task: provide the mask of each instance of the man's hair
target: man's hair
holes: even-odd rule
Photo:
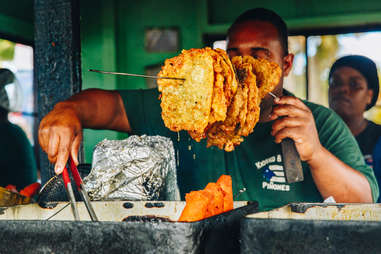
[[[263,8],[254,8],[256,9],[251,9],[245,12],[238,17],[230,27],[228,31],[228,35],[233,31],[235,26],[239,24],[243,23],[247,21],[261,21],[268,22],[275,26],[278,32],[278,36],[285,56],[288,54],[288,30],[286,24],[280,16],[273,11]]]

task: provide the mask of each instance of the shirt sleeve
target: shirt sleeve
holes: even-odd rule
[[[377,180],[379,186],[381,182],[381,138],[379,138],[373,152],[373,170]],[[380,203],[381,203],[381,198],[379,197],[377,202]]]
[[[362,173],[367,179],[370,185],[370,186],[374,203],[378,199],[379,193],[379,189],[373,170],[366,164],[362,154],[356,141],[349,129],[339,116],[331,110],[323,107],[317,107],[311,110],[314,115],[320,141],[323,146],[342,161],[354,169]]]
[[[127,116],[131,127],[131,134],[138,135],[156,135],[169,136],[169,130],[165,126],[161,117],[161,110],[159,97],[159,93],[157,89],[140,89],[138,90],[120,90],[118,91],[122,98]]]

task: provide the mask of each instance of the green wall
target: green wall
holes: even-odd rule
[[[87,71],[90,69],[111,70],[116,70],[116,28],[115,1],[110,0],[108,1],[97,0],[95,1],[81,1],[81,46],[82,50],[81,54],[82,70],[82,89],[92,88],[109,89],[117,89],[117,84],[115,76],[99,74]],[[84,134],[85,162],[91,162],[93,148],[97,143],[105,138],[112,139],[119,139],[118,132],[103,130],[95,130],[85,129]]]
[[[372,24],[381,24],[381,1],[369,0],[227,0],[133,0],[79,0],[81,7],[82,75],[83,83],[83,89],[95,87],[104,89],[145,88],[145,83],[143,79],[110,76],[87,72],[89,68],[127,72],[144,73],[146,66],[161,64],[165,58],[171,57],[180,53],[147,53],[144,48],[144,32],[146,28],[155,27],[178,27],[180,34],[180,48],[202,47],[202,35],[224,34],[234,18],[247,9],[257,7],[264,7],[272,9],[279,13],[286,21],[291,31],[299,31],[305,29],[343,27]],[[33,25],[33,0],[16,0],[0,5],[0,35],[32,43],[34,30]],[[84,130],[84,141],[86,162],[90,162],[94,145],[104,138],[114,139],[125,138],[125,134],[109,131],[102,131]]]
[[[143,1],[139,2],[118,0],[110,1],[94,0],[81,2],[81,23],[82,69],[83,89],[96,87],[106,89],[131,89],[146,88],[145,80],[140,78],[111,76],[87,72],[89,68],[104,70],[137,73],[144,73],[147,66],[162,64],[164,59],[176,56],[180,52],[166,53],[149,53],[144,50],[144,32],[146,28],[157,27],[175,27],[179,29],[180,49],[202,46],[201,30],[202,20],[199,9],[202,1]],[[92,152],[95,145],[104,138],[113,139],[127,138],[126,134],[108,131],[85,130],[84,137],[85,161],[91,163]]]
[[[32,44],[34,36],[33,17],[34,16],[33,9],[33,0],[18,0],[16,1],[6,1],[6,3],[1,2],[0,7],[0,34],[5,37],[9,39],[14,39],[19,40],[25,43]]]
[[[145,80],[140,78],[110,76],[87,72],[89,68],[114,71],[137,73],[144,73],[147,66],[161,64],[167,58],[176,56],[179,52],[171,53],[148,53],[144,47],[144,32],[146,28],[157,27],[177,27],[180,34],[180,49],[188,49],[194,47],[202,47],[203,35],[224,34],[234,18],[247,9],[258,7],[264,7],[272,9],[279,13],[286,21],[291,31],[320,28],[344,27],[371,24],[381,24],[381,1],[365,0],[264,0],[231,0],[227,1],[219,0],[160,0],[143,0],[139,1],[125,0],[81,0],[81,17],[82,67],[83,89],[94,87],[106,89],[129,89],[146,88]],[[110,131],[97,131],[85,130],[84,137],[85,156],[87,162],[91,162],[92,152],[94,145],[104,138],[115,139],[124,138],[128,135]]]

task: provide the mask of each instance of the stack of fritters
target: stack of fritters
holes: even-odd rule
[[[165,79],[158,79],[159,91],[163,93],[161,97],[162,117],[166,126],[173,131],[187,130],[192,138],[198,141],[207,137],[207,146],[216,146],[227,151],[231,151],[244,140],[241,136],[248,136],[253,130],[259,119],[261,99],[269,92],[273,90],[279,81],[281,71],[277,64],[269,62],[263,59],[255,59],[250,56],[237,56],[230,61],[225,51],[219,49],[213,50],[209,48],[184,50],[180,55],[165,61],[159,76],[184,78],[186,81]]]

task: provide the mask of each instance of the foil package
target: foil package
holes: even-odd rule
[[[123,140],[109,140],[105,139],[96,145],[93,155],[93,164],[90,174],[84,180],[85,187],[89,195],[92,200],[180,200],[180,196],[177,182],[174,150],[172,141],[168,138],[160,136],[144,136],[132,136]]]

